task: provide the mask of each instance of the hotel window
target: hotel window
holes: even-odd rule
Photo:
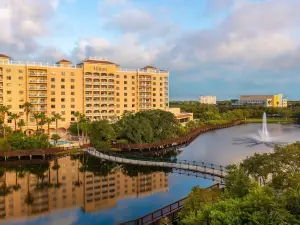
[[[161,86],[164,84],[160,83],[160,87]]]
[[[117,81],[116,80],[116,84],[119,84],[121,82]]]
[[[6,78],[7,80],[11,80],[11,76],[7,76]]]
[[[116,75],[116,78],[120,78],[120,76],[118,75]]]
[[[23,87],[23,84],[20,84],[17,86],[22,87]]]
[[[160,104],[160,107],[163,107],[163,104]]]
[[[55,108],[55,105],[51,105],[51,108]]]
[[[153,82],[153,85],[156,85],[156,82]]]
[[[65,92],[61,92],[61,95],[65,95]]]
[[[135,104],[132,104],[132,107],[135,107]]]
[[[125,80],[127,77],[127,75],[124,75]]]
[[[71,82],[75,82],[75,79],[71,79]]]
[[[17,77],[20,79],[18,80],[23,80],[23,77],[21,76]]]
[[[162,77],[160,77],[160,80],[162,80]]]
[[[127,98],[126,99],[125,97],[124,102],[127,102]]]
[[[7,91],[7,94],[11,94],[12,92],[11,91]]]
[[[71,98],[71,102],[75,102],[75,98]]]
[[[153,80],[156,80],[156,77],[153,77]]]
[[[124,93],[124,96],[127,96],[127,93]]]
[[[72,75],[70,76],[74,76],[75,75],[74,72],[69,73]]]
[[[75,89],[75,86],[73,85],[71,85],[71,89]]]
[[[13,121],[9,119],[8,118],[7,123],[11,123]]]
[[[55,78],[51,78],[51,82],[55,82]]]
[[[62,74],[64,77],[65,73],[66,72],[61,72],[61,76]]]
[[[18,72],[21,73],[24,71],[20,69],[19,68]]]
[[[127,81],[124,81],[124,84],[127,84]]]
[[[6,69],[6,72],[11,72],[11,69]]]
[[[132,102],[135,102],[135,99],[133,97]]]
[[[61,98],[61,102],[65,102],[65,98]]]
[[[116,93],[116,96],[120,96],[120,93]]]
[[[153,107],[156,107],[156,104],[153,104]]]
[[[65,118],[61,118],[61,121],[65,121],[66,119]]]
[[[135,93],[132,93],[132,96],[135,96]]]
[[[65,89],[65,85],[61,85],[61,89]]]
[[[118,104],[115,106],[118,108],[120,108],[120,105]]]
[[[124,90],[127,90],[127,87],[124,87]]]
[[[55,98],[51,98],[51,102],[55,102]]]
[[[25,93],[23,91],[19,91],[19,94],[23,95],[21,94]]]
[[[127,108],[127,104],[124,104],[124,108]]]
[[[120,90],[120,87],[116,87],[116,90]]]
[[[153,91],[156,91],[156,88],[153,88]]]
[[[117,100],[115,101],[120,102],[120,99],[118,98],[115,99]]]
[[[132,75],[132,79],[135,79],[134,75],[133,77]]]
[[[153,93],[153,96],[156,96],[156,93]]]
[[[75,118],[73,117],[72,116],[71,121],[75,121]]]
[[[71,105],[71,108],[75,108],[75,105]]]
[[[71,92],[71,95],[75,95],[75,92]]]
[[[61,114],[64,115],[65,115],[65,111],[61,111]]]
[[[55,85],[51,85],[51,88],[55,88]]]
[[[51,95],[55,95],[55,92],[53,91],[51,91]]]
[[[63,78],[61,78],[61,82],[65,82],[65,79]]]
[[[65,108],[65,105],[61,105],[61,108]]]

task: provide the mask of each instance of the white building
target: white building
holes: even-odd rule
[[[216,96],[200,96],[200,103],[203,104],[216,104]]]

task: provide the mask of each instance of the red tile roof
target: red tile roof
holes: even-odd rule
[[[3,58],[11,58],[9,56],[2,54],[0,54],[0,57]]]
[[[190,113],[184,113],[174,116],[178,119],[186,118],[191,116],[194,114]]]
[[[117,64],[109,61],[103,60],[96,60],[89,59],[81,61],[84,63],[94,63],[109,64],[113,64],[119,66]]]
[[[149,65],[142,68],[145,69],[149,69],[147,68],[152,69],[157,69],[157,68]]]
[[[55,63],[58,64],[64,62],[72,63],[68,60],[64,59],[61,60]]]

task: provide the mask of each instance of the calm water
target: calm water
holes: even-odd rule
[[[59,225],[84,224],[114,224],[136,218],[186,196],[192,187],[198,185],[206,188],[214,182],[202,178],[171,173],[167,170],[139,167],[102,162],[98,159],[82,156],[70,156],[51,161],[46,161],[41,164],[22,166],[16,166],[2,167],[0,171],[1,181],[0,211],[1,224],[16,224],[20,225],[47,224]],[[234,145],[232,139],[248,137],[255,135],[260,127],[260,124],[249,124],[208,133],[201,135],[177,157],[181,159],[210,162],[223,165],[238,162],[247,156],[251,155],[255,152],[269,152],[273,150],[262,144],[247,148],[248,144]],[[268,126],[270,135],[278,140],[292,142],[300,140],[300,127],[293,125],[284,125],[274,124]]]

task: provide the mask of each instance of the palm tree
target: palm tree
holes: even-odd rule
[[[14,130],[16,133],[17,127],[17,120],[20,116],[18,114],[14,113],[12,115],[11,113],[9,119],[12,120],[14,120]]]
[[[39,126],[38,128],[39,123],[39,119],[40,117],[39,113],[34,113],[33,116],[36,121],[36,128],[37,132],[38,130]]]
[[[19,122],[17,124],[20,129],[21,133],[22,131],[22,127],[26,126],[25,125],[25,123],[23,119],[19,120]]]
[[[46,116],[44,112],[43,112],[39,114],[39,116],[40,122],[39,120],[40,129],[43,130],[43,125],[47,124],[46,123]]]
[[[54,145],[56,148],[57,142],[61,137],[57,134],[53,134],[51,137],[51,138],[54,142]]]
[[[77,126],[77,131],[78,137],[77,135],[78,139],[80,145],[79,132],[79,123],[80,119],[82,116],[83,115],[79,112],[77,110],[74,114],[75,118],[76,116],[77,122],[76,120]]]
[[[46,117],[45,121],[47,124],[47,128],[48,136],[50,136],[50,126],[53,121],[54,121],[53,118],[47,117]]]
[[[0,106],[0,113],[1,119],[3,122],[3,135],[5,138],[5,118],[6,114],[10,113],[9,112],[9,108],[6,106]]]
[[[28,130],[29,122],[28,124],[29,120],[28,117],[29,119],[29,112],[30,114],[32,107],[33,109],[33,105],[29,102],[26,102],[22,105],[24,109],[24,111],[26,114],[26,122],[27,128]]]
[[[56,125],[56,133],[57,135],[58,127],[58,120],[61,120],[62,118],[60,114],[57,113],[53,115],[53,120],[55,121]]]

